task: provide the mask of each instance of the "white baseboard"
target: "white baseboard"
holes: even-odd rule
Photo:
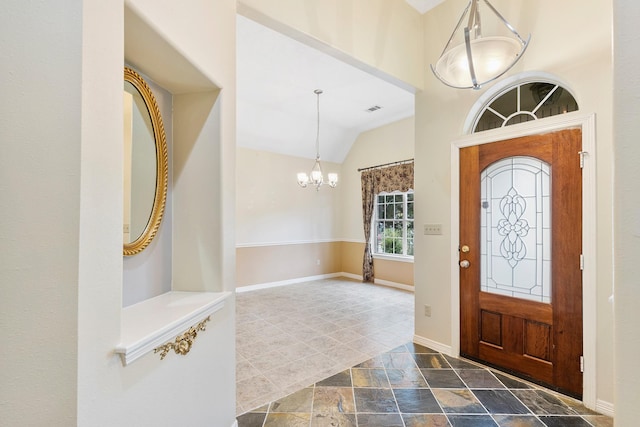
[[[341,277],[345,277],[350,279],[362,281],[362,275],[359,275],[351,273],[341,272],[340,275]]]
[[[407,291],[414,292],[414,286],[395,282],[379,279],[374,279],[374,283],[380,285],[384,286],[391,287]]]
[[[321,275],[311,276],[281,281],[244,286],[236,288],[236,292],[240,293],[245,292],[282,286],[332,278],[343,277],[355,280],[362,280],[362,276],[356,274],[344,272],[337,273],[333,273]],[[404,284],[380,279],[374,279],[374,283],[378,285],[386,286],[413,292],[414,290],[414,286]]]
[[[344,276],[344,273],[332,273],[320,275],[303,277],[281,281],[237,287],[235,292],[239,293],[282,286],[313,281]]]
[[[598,399],[596,402],[596,409],[595,407],[596,412],[612,417],[614,417],[614,404],[609,402],[608,402]]]
[[[422,345],[432,349],[449,356],[458,357],[452,354],[452,347],[417,335],[414,335],[413,340],[414,343]]]
[[[375,284],[404,290],[412,292],[414,291],[414,286],[401,283],[395,282],[379,279],[374,279]],[[362,275],[360,275],[346,272],[342,272],[338,274],[341,277],[345,277],[350,279],[362,281]]]

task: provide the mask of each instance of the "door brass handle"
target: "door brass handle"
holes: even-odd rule
[[[467,260],[461,260],[459,263],[460,267],[463,268],[469,268],[470,264],[471,263]]]

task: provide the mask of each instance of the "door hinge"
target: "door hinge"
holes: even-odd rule
[[[588,152],[586,151],[580,151],[578,152],[580,159],[580,168],[582,168],[584,167],[585,159],[585,155],[588,155]]]
[[[583,373],[584,371],[584,357],[582,356],[580,356],[580,372]]]
[[[584,255],[582,254],[580,254],[580,270],[584,270]]]

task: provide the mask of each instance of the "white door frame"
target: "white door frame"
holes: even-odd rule
[[[570,128],[582,128],[582,151],[586,152],[582,177],[582,209],[583,213],[582,238],[584,262],[583,277],[583,353],[584,361],[583,384],[583,404],[590,409],[596,409],[596,296],[596,179],[595,156],[595,114],[585,114],[578,111],[543,119],[463,136],[451,143],[451,280],[452,322],[451,352],[458,357],[460,353],[460,303],[458,254],[459,237],[459,152],[461,148],[525,136],[552,132]],[[576,153],[576,161],[579,161],[579,153]]]

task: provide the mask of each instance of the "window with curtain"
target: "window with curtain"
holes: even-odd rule
[[[414,170],[413,159],[396,165],[385,167],[373,167],[366,170],[361,174],[363,218],[365,245],[363,260],[363,282],[374,282],[373,257],[376,235],[376,230],[373,226],[376,215],[376,201],[384,193],[391,193],[396,192],[413,194],[414,177]],[[413,195],[411,195],[411,206],[402,205],[404,219],[410,210],[413,218]],[[411,241],[404,241],[403,251],[410,247],[413,251],[413,231],[411,231]],[[393,217],[396,207],[395,197],[389,208],[394,210]],[[392,228],[395,227],[395,220],[390,218]],[[410,232],[405,232],[404,239],[408,236]],[[385,209],[387,209],[386,202],[385,197]],[[385,222],[387,221],[385,211]]]
[[[412,190],[407,192],[380,193],[376,197],[376,202],[373,229],[375,230],[372,237],[372,245],[374,254],[382,254],[396,256],[413,256],[414,228],[414,194]]]

